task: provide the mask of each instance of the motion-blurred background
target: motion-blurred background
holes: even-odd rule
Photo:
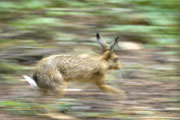
[[[54,54],[66,53],[77,54],[85,53],[94,54],[101,53],[95,37],[96,32],[100,32],[109,43],[117,36],[121,38],[118,45],[116,46],[115,51],[120,57],[122,65],[122,70],[109,72],[106,77],[108,83],[125,91],[128,99],[124,99],[117,95],[112,95],[106,94],[98,89],[94,86],[84,85],[71,85],[63,98],[59,99],[59,104],[47,104],[45,105],[67,116],[63,117],[68,119],[111,120],[180,120],[180,98],[179,57],[180,21],[180,4],[179,0],[0,0],[0,120],[31,120],[35,119],[42,120],[52,119],[41,115],[43,104],[36,103],[32,100],[38,93],[29,87],[22,78],[23,74],[31,75],[34,67],[41,58]]]

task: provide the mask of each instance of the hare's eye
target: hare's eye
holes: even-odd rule
[[[120,59],[117,58],[115,58],[114,61],[116,62]]]

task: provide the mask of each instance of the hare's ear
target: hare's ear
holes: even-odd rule
[[[118,42],[119,37],[116,37],[112,45],[111,45],[109,50],[112,52],[114,47]]]
[[[103,51],[107,51],[108,49],[107,43],[106,42],[103,38],[98,32],[96,35],[96,39],[97,38],[99,44],[103,49]]]

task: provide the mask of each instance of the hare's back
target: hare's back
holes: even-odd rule
[[[80,79],[80,78],[84,79],[89,78],[89,79],[95,75],[96,74],[100,74],[104,68],[104,64],[99,59],[92,57],[88,56],[90,57],[84,57],[72,55],[66,56],[68,55],[63,55],[65,56],[57,56],[58,62],[57,67],[58,69],[62,74],[65,79]]]
[[[96,58],[88,57],[84,57],[72,55],[67,56],[69,55],[59,55],[61,56],[56,56],[56,60],[55,60],[57,64],[57,66],[59,69],[62,68],[70,70],[70,69],[73,70],[91,70],[96,68],[100,68],[98,67],[101,66],[102,63],[97,59]]]

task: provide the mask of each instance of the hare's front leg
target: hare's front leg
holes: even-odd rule
[[[121,90],[108,85],[106,83],[104,78],[100,78],[102,79],[98,79],[96,82],[96,85],[102,90],[106,92],[114,93],[124,95],[124,91]]]

